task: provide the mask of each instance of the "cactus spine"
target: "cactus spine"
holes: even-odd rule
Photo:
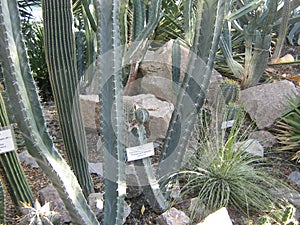
[[[180,168],[186,147],[199,111],[204,102],[206,92],[210,79],[214,60],[223,24],[224,14],[224,4],[225,0],[205,0],[203,1],[199,1],[197,19],[196,32],[189,57],[189,65],[180,91],[178,95],[175,109],[172,116],[161,155],[158,170],[158,174],[159,178],[165,177],[176,171]]]
[[[78,79],[77,72],[75,64],[76,60],[74,45],[74,37],[72,28],[73,24],[72,20],[71,1],[49,0],[44,0],[42,5],[43,9],[45,50],[46,59],[49,70],[50,81],[60,121],[60,125],[67,154],[71,167],[76,175],[79,182],[84,192],[85,196],[87,196],[94,191],[92,181],[88,170],[87,151],[87,146],[81,113],[79,99],[79,91],[77,87]]]
[[[119,1],[115,0],[94,0],[96,11],[98,24],[97,37],[98,48],[96,66],[96,75],[100,77],[99,91],[100,97],[100,129],[103,146],[104,164],[104,218],[103,223],[108,225],[115,224],[122,224],[124,211],[124,200],[126,192],[125,157],[125,127],[123,103],[122,70],[122,52],[119,28],[119,12],[120,10]]]
[[[47,131],[41,107],[36,89],[28,62],[27,54],[20,30],[20,19],[16,1],[6,0],[0,0],[0,14],[1,18],[0,29],[1,36],[0,43],[1,48],[0,59],[4,77],[6,92],[8,99],[8,103],[13,111],[19,128],[23,135],[28,152],[35,158],[39,166],[47,176],[57,190],[67,209],[74,224],[89,224],[98,225],[99,223],[88,205],[78,182],[73,172],[54,146],[52,141]]]

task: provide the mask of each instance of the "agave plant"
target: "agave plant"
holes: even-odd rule
[[[276,136],[280,144],[279,149],[279,150],[290,151],[294,153],[293,157],[292,159],[298,161],[296,162],[300,162],[300,128],[299,130],[300,124],[300,112],[299,97],[297,98],[290,98],[288,99],[289,105],[287,106],[290,110],[286,113],[277,121],[275,125],[274,130],[276,132]]]
[[[235,118],[235,122],[229,133],[224,130],[221,132],[214,132],[222,136],[216,135],[208,134],[205,139],[199,140],[200,145],[196,156],[190,160],[187,168],[173,175],[186,180],[182,187],[182,195],[188,194],[197,198],[197,204],[203,203],[208,210],[214,211],[222,207],[232,207],[248,216],[254,212],[269,212],[279,199],[280,188],[287,187],[284,183],[271,175],[266,168],[268,164],[266,160],[262,158],[246,152],[247,146],[241,145],[237,147],[236,143],[247,139],[247,131],[250,127],[242,131],[244,116],[240,108]]]

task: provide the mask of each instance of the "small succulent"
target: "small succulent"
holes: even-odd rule
[[[60,214],[54,211],[51,211],[50,206],[50,202],[46,202],[42,207],[38,200],[36,200],[33,208],[30,204],[26,203],[22,203],[22,205],[23,205],[21,210],[24,216],[20,218],[20,225],[59,225],[60,223]]]

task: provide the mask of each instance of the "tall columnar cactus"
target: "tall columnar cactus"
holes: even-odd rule
[[[115,0],[94,0],[98,21],[97,40],[98,48],[96,66],[96,76],[100,77],[99,89],[98,91],[100,98],[100,129],[103,146],[104,166],[104,218],[103,223],[108,225],[115,224],[122,224],[124,211],[124,200],[126,192],[125,156],[125,125],[123,101],[122,72],[122,50],[120,38],[119,23],[119,14],[120,8],[119,1]]]
[[[93,191],[93,186],[90,174],[88,168],[87,145],[85,135],[79,100],[78,79],[76,67],[76,58],[74,41],[71,1],[51,0],[42,0],[44,31],[45,51],[50,80],[55,102],[59,117],[60,125],[65,146],[66,151],[71,167],[76,175],[86,197]]]
[[[210,79],[214,60],[223,24],[224,14],[224,6],[225,0],[204,0],[199,2],[198,7],[196,31],[192,47],[190,52],[188,69],[178,95],[175,109],[172,116],[161,155],[158,170],[158,175],[160,178],[165,177],[176,171],[178,171],[181,165],[186,147],[197,117],[198,112],[203,105],[207,89]]]
[[[8,97],[7,105],[9,104],[19,128],[22,134],[28,151],[36,160],[38,164],[57,190],[67,209],[74,224],[84,224],[97,225],[99,223],[87,203],[80,186],[73,172],[55,147],[48,133],[43,116],[41,107],[36,89],[28,62],[28,59],[20,29],[20,19],[16,1],[8,0],[1,0],[0,3],[0,46],[2,50],[0,53],[0,60],[3,72],[5,83],[5,90]]]
[[[33,196],[22,167],[17,156],[16,151],[8,152],[0,155],[0,162],[1,170],[3,170],[3,176],[4,182],[7,186],[8,191],[11,196],[11,198],[16,206],[19,207],[21,206],[21,202],[25,202],[33,205]],[[0,131],[2,127],[8,127],[10,126],[4,101],[0,90]]]

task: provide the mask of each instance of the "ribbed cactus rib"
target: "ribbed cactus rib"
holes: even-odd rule
[[[87,146],[85,132],[81,112],[79,100],[78,79],[76,67],[76,57],[74,45],[73,22],[72,17],[71,4],[70,0],[63,1],[59,0],[44,0],[42,5],[43,9],[44,29],[45,51],[46,58],[52,90],[59,117],[60,125],[68,159],[73,170],[86,196],[93,192],[94,192],[91,177],[89,173],[88,167]]]
[[[100,102],[100,129],[103,145],[104,167],[104,209],[103,224],[107,225],[118,224],[123,224],[124,204],[124,200],[126,192],[125,157],[125,124],[123,106],[122,68],[122,50],[120,38],[119,22],[120,4],[118,0],[94,0],[94,4],[96,8],[98,24],[97,39],[98,48],[96,66],[96,76],[100,76],[99,92]]]
[[[20,207],[21,202],[25,202],[33,204],[34,199],[31,190],[27,181],[22,167],[15,151],[11,151],[13,152],[8,152],[0,155],[0,165],[3,170],[3,178],[13,201],[16,206]],[[10,125],[3,97],[1,92],[0,94],[0,127],[5,127]]]
[[[99,223],[88,205],[78,182],[73,172],[54,146],[47,130],[38,96],[30,68],[28,63],[28,59],[21,33],[19,14],[16,1],[8,0],[0,0],[0,11],[1,15],[0,32],[0,46],[3,51],[0,52],[0,59],[4,75],[6,91],[12,111],[13,112],[19,128],[24,138],[28,152],[35,158],[38,164],[57,190],[67,209],[74,224],[98,225]]]
[[[224,14],[224,4],[225,0],[206,0],[198,2],[198,9],[196,31],[189,57],[189,64],[187,70],[181,89],[177,98],[177,103],[170,122],[165,141],[161,154],[158,170],[158,174],[159,178],[166,178],[171,174],[179,170],[190,137],[197,117],[197,114],[204,102],[207,88],[210,80],[214,60],[223,24]],[[161,179],[163,184],[165,179]]]

